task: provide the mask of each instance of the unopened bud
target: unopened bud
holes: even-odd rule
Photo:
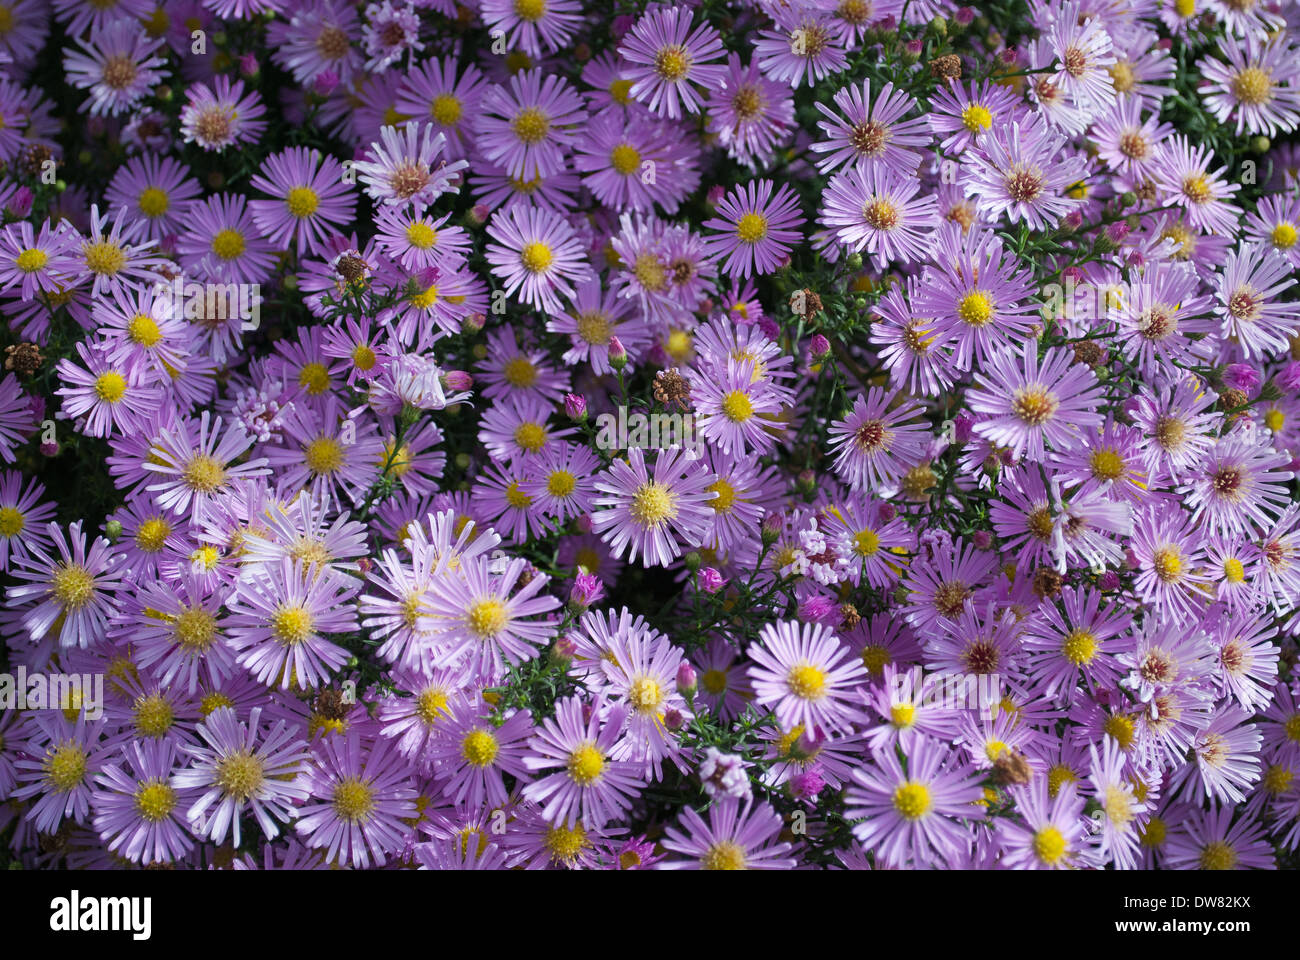
[[[628,356],[627,351],[617,336],[611,336],[608,346],[609,362],[612,368],[620,372],[628,364]]]
[[[830,357],[832,352],[830,341],[823,334],[816,334],[811,338],[810,347],[810,354],[814,360],[820,362],[824,361]]]
[[[697,676],[695,671],[689,662],[683,660],[678,668],[676,676],[676,684],[679,692],[689,696],[697,688]]]
[[[471,389],[473,382],[473,378],[468,372],[459,370],[445,371],[440,378],[445,390],[453,392],[462,392]]]
[[[122,534],[123,527],[120,521],[114,519],[107,522],[105,526],[105,535],[110,543],[116,543]]]
[[[585,422],[588,417],[587,404],[585,398],[580,395],[570,393],[565,396],[564,403],[564,408],[567,416],[573,421],[579,423]]]

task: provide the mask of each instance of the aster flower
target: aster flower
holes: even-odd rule
[[[1300,120],[1300,71],[1297,67],[1297,50],[1283,37],[1263,40],[1253,33],[1242,43],[1227,43],[1221,48],[1228,62],[1207,58],[1198,63],[1198,69],[1213,88],[1204,98],[1207,109],[1223,124],[1235,117],[1235,131],[1239,136],[1244,132],[1272,136],[1294,129]]]
[[[1280,294],[1296,284],[1288,259],[1276,250],[1248,242],[1229,252],[1217,287],[1218,311],[1222,319],[1223,334],[1237,340],[1246,358],[1265,356],[1274,351],[1287,349],[1290,338],[1300,332],[1300,304],[1280,300]]]
[[[413,117],[422,117],[436,125],[447,138],[445,149],[448,160],[465,158],[468,140],[473,134],[479,112],[478,108],[487,82],[478,68],[470,63],[461,74],[459,64],[453,59],[430,59],[417,65],[402,77],[396,107]]]
[[[824,625],[781,622],[775,625],[765,624],[760,632],[759,643],[750,647],[746,654],[756,664],[748,670],[757,703],[771,708],[782,727],[816,727],[834,732],[847,728],[856,716],[848,701],[849,690],[865,676],[865,669]]]
[[[508,774],[524,784],[531,778],[525,763],[526,741],[535,731],[531,715],[527,710],[513,713],[498,727],[478,708],[466,702],[454,712],[452,719],[440,726],[430,751],[432,758],[446,776],[444,794],[456,803],[474,808],[503,806],[509,801],[502,774]]]
[[[1243,869],[1271,869],[1275,867],[1275,856],[1271,845],[1265,837],[1263,826],[1252,816],[1238,816],[1235,806],[1215,804],[1208,810],[1193,808],[1188,811],[1189,815],[1170,836],[1163,863],[1169,869],[1232,870]]]
[[[551,314],[560,314],[563,309],[560,298],[572,299],[575,293],[571,283],[586,280],[591,276],[581,245],[572,229],[564,220],[538,209],[514,207],[506,215],[494,217],[488,228],[488,235],[498,242],[488,244],[485,253],[494,275],[503,278],[506,296],[513,296],[518,292],[523,303]]]
[[[105,634],[114,607],[113,594],[119,588],[122,572],[108,541],[98,536],[88,547],[82,531],[82,520],[69,525],[66,536],[59,524],[51,522],[46,528],[58,554],[57,558],[34,542],[29,556],[21,560],[11,574],[24,582],[7,588],[6,596],[9,603],[32,601],[36,605],[22,614],[22,626],[36,642],[50,634],[57,636],[61,647],[89,647]]]
[[[255,222],[269,242],[280,248],[295,243],[300,252],[321,255],[326,254],[328,233],[352,221],[356,201],[353,188],[342,175],[342,168],[337,160],[305,147],[290,147],[266,158],[264,172],[254,175],[249,182],[254,188],[275,198],[270,200],[253,200],[248,203]]]
[[[789,137],[795,126],[793,101],[788,88],[765,77],[755,59],[743,67],[738,55],[731,53],[728,57],[726,77],[717,88],[710,91],[707,104],[708,127],[731,157],[744,164],[754,166],[772,156],[776,148]]]
[[[743,188],[736,188],[716,205],[719,216],[704,222],[703,227],[723,232],[721,236],[710,237],[710,258],[725,259],[723,269],[734,279],[773,272],[789,254],[791,244],[800,241],[801,235],[797,229],[805,220],[799,212],[797,197],[785,183],[772,197],[772,180],[749,181]]]
[[[75,719],[71,719],[60,710],[34,712],[29,723],[29,736],[13,766],[17,783],[9,798],[18,801],[33,801],[25,816],[43,834],[54,834],[65,819],[84,824],[89,818],[96,777],[111,760],[121,742],[121,737],[109,735],[106,719],[87,720],[85,709],[78,711]]]
[[[1193,519],[1202,518],[1211,530],[1224,534],[1248,532],[1252,527],[1265,528],[1273,521],[1270,513],[1280,512],[1291,499],[1286,484],[1293,476],[1293,472],[1286,468],[1291,462],[1291,456],[1260,445],[1253,437],[1235,433],[1218,440],[1180,491],[1186,493]]]
[[[129,110],[153,88],[169,71],[156,69],[166,64],[164,58],[153,55],[164,45],[161,38],[150,39],[135,19],[122,18],[96,29],[91,39],[77,40],[82,52],[69,52],[64,54],[64,68],[71,83],[78,88],[90,90],[90,95],[83,105],[92,116],[102,115],[115,116]]]
[[[978,210],[992,217],[1006,216],[1013,223],[1026,222],[1031,229],[1045,229],[1053,226],[1080,203],[1068,191],[1086,176],[1086,160],[1076,155],[1062,155],[1063,137],[1050,133],[1042,122],[1027,119],[1014,121],[1004,126],[991,128],[978,149],[964,153],[960,181],[969,195],[975,196]]]
[[[725,52],[719,33],[705,21],[691,31],[695,12],[688,7],[662,7],[649,10],[639,18],[618,49],[621,58],[632,65],[625,74],[632,82],[629,94],[632,99],[646,104],[651,111],[671,119],[690,113],[700,113],[702,102],[697,86],[708,90],[719,86],[726,73],[724,66],[710,62],[721,58]]]
[[[213,421],[205,409],[196,424],[189,417],[179,417],[170,424],[159,428],[150,451],[150,458],[142,464],[145,476],[159,481],[145,487],[160,507],[179,516],[189,514],[194,503],[193,515],[201,518],[205,507],[216,497],[241,480],[270,475],[264,458],[239,460],[253,443],[239,424],[232,424],[223,432],[224,421],[219,416]]]
[[[575,126],[583,117],[582,100],[566,80],[555,74],[544,76],[539,68],[514,75],[506,86],[491,86],[483,96],[478,123],[479,141],[485,159],[504,168],[509,176],[526,181],[559,173],[564,167],[564,153],[576,138]]]
[[[241,843],[241,814],[250,809],[265,837],[274,839],[279,833],[277,822],[287,822],[297,814],[294,805],[310,795],[304,780],[311,766],[306,742],[294,738],[283,718],[271,726],[261,724],[263,708],[257,706],[250,711],[247,722],[238,720],[235,709],[223,706],[212,711],[196,728],[202,744],[182,744],[179,750],[190,758],[190,765],[173,773],[172,786],[178,790],[203,789],[202,795],[186,810],[186,817],[192,831],[220,845],[230,834],[236,847]]]
[[[54,545],[46,526],[55,514],[54,504],[40,502],[45,492],[45,486],[35,479],[24,480],[23,475],[17,471],[7,470],[0,474],[0,571],[9,572],[10,568],[30,556],[35,548],[47,551]]]
[[[804,82],[811,86],[818,81],[845,68],[848,62],[845,49],[841,48],[841,35],[830,12],[813,4],[771,5],[768,9],[777,30],[763,30],[754,44],[754,56],[763,72],[774,80],[787,83],[796,90]]]
[[[167,738],[146,741],[135,741],[121,748],[120,760],[107,762],[97,776],[100,786],[92,796],[95,829],[105,841],[108,850],[130,861],[145,864],[166,864],[181,860],[195,845],[181,817],[184,811],[196,797],[195,789],[179,790],[173,785],[173,774],[178,767],[177,744]]]
[[[819,101],[816,106],[828,119],[818,123],[829,139],[812,143],[811,148],[815,153],[830,154],[817,161],[818,170],[830,173],[849,163],[866,167],[879,166],[901,178],[912,175],[920,163],[921,154],[910,148],[926,147],[931,141],[930,131],[925,119],[901,120],[915,105],[915,99],[887,82],[872,101],[870,79],[860,86],[849,85],[837,92],[833,99],[843,118]]]
[[[526,799],[542,805],[541,815],[549,822],[572,829],[580,822],[600,827],[617,818],[631,806],[632,798],[644,783],[638,775],[639,764],[611,759],[610,753],[621,735],[626,711],[620,707],[607,708],[600,699],[588,706],[577,696],[556,702],[555,716],[542,721],[530,743],[530,753],[522,762],[539,777],[524,787],[523,794]]]
[[[371,143],[368,155],[375,158],[353,164],[370,197],[389,205],[403,206],[412,205],[419,211],[446,192],[458,192],[459,172],[469,166],[465,160],[435,162],[445,143],[445,136],[432,124],[425,125],[420,138],[420,123],[411,121],[401,131],[395,126],[385,126],[380,131],[381,143]]]
[[[1229,198],[1241,190],[1241,185],[1225,181],[1226,166],[1211,172],[1210,167],[1214,157],[1213,151],[1202,144],[1193,148],[1185,136],[1175,134],[1162,147],[1164,160],[1156,168],[1157,181],[1165,202],[1184,208],[1189,225],[1202,232],[1235,233],[1240,210],[1229,202]]]
[[[0,286],[7,290],[15,288],[24,299],[32,299],[38,290],[48,293],[59,293],[77,274],[79,267],[76,256],[79,245],[75,231],[67,229],[63,220],[52,227],[48,218],[41,225],[38,233],[30,222],[23,221],[5,226],[0,235]]]
[[[458,641],[467,657],[470,668],[485,676],[499,677],[507,666],[537,656],[537,647],[549,640],[555,630],[555,621],[539,617],[561,605],[558,598],[542,592],[549,580],[544,574],[535,574],[521,586],[526,562],[520,558],[511,559],[498,573],[482,556],[461,563],[457,575],[437,579],[432,585],[428,609],[433,616],[444,620],[449,640]]]
[[[317,568],[312,576],[304,576],[304,570],[287,557],[279,565],[267,564],[261,577],[239,580],[228,605],[231,615],[227,621],[230,647],[237,653],[237,662],[262,683],[287,689],[316,688],[329,680],[332,672],[340,668],[347,659],[347,651],[324,637],[327,633],[344,633],[357,627],[356,610],[346,603],[358,591],[356,580],[325,568]]]
[[[788,843],[776,842],[784,824],[780,815],[768,804],[727,798],[711,805],[708,823],[691,808],[682,808],[681,828],[668,826],[662,846],[685,859],[667,859],[657,865],[661,869],[735,870],[748,869],[792,869],[797,861],[785,855],[792,849]]]
[[[937,742],[920,736],[911,742],[906,773],[892,748],[874,752],[875,766],[854,769],[846,797],[846,817],[858,821],[852,831],[858,842],[889,862],[927,866],[957,859],[968,850],[970,835],[957,821],[957,817],[975,818],[974,804],[983,794],[968,768],[956,763],[944,767],[945,754]]]
[[[855,489],[871,490],[890,486],[922,457],[928,428],[924,423],[912,422],[924,410],[919,404],[904,402],[890,409],[898,395],[873,386],[864,396],[859,394],[848,417],[833,422],[829,432],[831,449],[836,452],[835,472]]]
[[[361,66],[361,54],[354,46],[359,18],[356,7],[336,0],[309,0],[297,8],[287,23],[276,19],[269,27],[267,40],[274,61],[291,74],[298,84],[312,84],[321,74],[331,73],[339,83],[348,83]]]
[[[1095,410],[1100,394],[1095,375],[1087,366],[1075,364],[1071,355],[1059,348],[1049,348],[1039,360],[1037,342],[1026,339],[1021,359],[1012,348],[996,348],[991,351],[987,368],[992,376],[975,372],[976,389],[969,396],[970,409],[993,417],[975,425],[975,433],[1011,449],[1015,456],[1025,455],[1040,462],[1045,455],[1045,444],[1050,444],[1054,450],[1066,450],[1080,443],[1080,427],[1099,426],[1104,420]]]
[[[818,221],[834,232],[836,240],[851,251],[868,253],[879,270],[894,262],[915,262],[925,258],[930,248],[929,234],[937,224],[937,202],[934,196],[917,196],[921,188],[920,180],[910,175],[900,177],[880,165],[854,167],[833,177],[823,195],[823,208]]]
[[[1139,562],[1139,569],[1134,586],[1140,598],[1155,605],[1157,609],[1177,622],[1195,618],[1202,597],[1201,584],[1210,582],[1210,574],[1198,564],[1201,557],[1200,539],[1196,534],[1196,525],[1174,499],[1160,499],[1137,513],[1132,550]]]
[[[305,780],[311,798],[299,809],[295,828],[309,848],[323,848],[328,862],[364,869],[373,861],[380,866],[386,864],[386,855],[404,850],[411,830],[404,820],[416,815],[415,791],[410,784],[408,768],[387,740],[373,740],[363,749],[356,731],[350,732],[346,739],[335,737],[319,740],[315,747],[312,764]]]
[[[615,556],[621,559],[626,549],[628,561],[635,561],[640,553],[648,565],[667,565],[682,552],[681,539],[690,547],[702,543],[712,518],[706,503],[716,495],[706,490],[713,478],[680,448],[661,450],[656,457],[652,472],[647,469],[642,450],[634,447],[628,451],[627,461],[615,460],[596,483],[598,509],[592,516],[592,530],[609,544]]]
[[[1072,783],[1063,783],[1052,798],[1048,793],[1048,775],[1038,775],[1027,786],[1010,788],[1009,792],[1015,800],[1017,811],[1024,820],[1023,826],[1004,819],[999,819],[1000,837],[1004,851],[1004,866],[1013,869],[1068,869],[1089,866],[1085,836],[1087,822],[1083,815],[1084,801]]]
[[[237,144],[257,142],[266,130],[265,107],[259,94],[252,90],[245,95],[243,81],[218,74],[212,78],[212,85],[202,82],[193,83],[186,89],[186,102],[180,113],[181,131],[184,141],[196,143],[206,151],[222,151]]]
[[[558,52],[566,48],[581,22],[582,5],[576,0],[486,0],[479,11],[490,32],[494,30],[505,34],[505,41],[509,49],[520,49],[531,55]]]

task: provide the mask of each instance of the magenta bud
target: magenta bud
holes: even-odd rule
[[[367,557],[363,557],[358,560],[358,571],[363,577],[368,575],[373,568],[373,561]]]
[[[706,201],[711,207],[717,205],[725,196],[725,188],[720,185],[713,185],[708,191],[706,197]]]
[[[337,73],[331,70],[326,70],[318,74],[313,85],[313,91],[318,97],[326,98],[330,96],[338,86],[339,82],[339,77]]]
[[[570,393],[565,395],[564,404],[565,413],[572,421],[580,423],[587,419],[587,405],[584,397],[580,395]]]
[[[696,689],[697,685],[697,674],[689,662],[682,661],[678,668],[676,676],[676,682],[678,690],[683,693],[688,695]]]
[[[59,451],[58,443],[53,441],[40,443],[39,452],[46,457],[52,457],[57,455]]]
[[[605,585],[595,574],[579,572],[576,576],[573,583],[568,601],[570,609],[577,613],[583,613],[603,595]]]
[[[628,354],[626,349],[617,336],[612,336],[609,341],[608,347],[609,361],[611,366],[616,370],[622,370],[626,365],[628,361]]]
[[[1108,570],[1099,576],[1097,581],[1097,585],[1101,590],[1106,592],[1113,591],[1119,588],[1120,584],[1118,573]]]
[[[17,218],[24,218],[30,214],[34,198],[31,190],[25,186],[21,186],[13,194],[6,205],[6,212]]]
[[[663,718],[664,726],[671,731],[676,731],[682,729],[685,724],[685,717],[681,711],[673,707],[669,707],[664,711]]]
[[[463,318],[461,324],[463,332],[467,334],[473,334],[482,330],[486,321],[485,315],[481,313],[473,313]]]
[[[557,640],[554,649],[556,655],[567,659],[573,657],[577,651],[577,644],[572,638],[566,635]]]
[[[575,519],[575,525],[578,531],[583,534],[590,533],[592,529],[592,520],[590,515],[584,514]]]
[[[815,361],[823,361],[829,358],[832,352],[830,342],[823,334],[816,334],[811,338],[810,347],[810,354]]]
[[[475,224],[480,225],[486,223],[492,211],[484,204],[476,204],[471,209],[469,214],[471,219]]]
[[[992,543],[992,536],[988,531],[982,530],[973,532],[972,541],[977,550],[988,550]]]
[[[716,568],[708,567],[700,571],[699,576],[700,587],[707,593],[715,594],[723,588],[728,581]]]
[[[473,378],[468,372],[459,370],[443,372],[441,381],[445,389],[454,392],[461,392],[469,390],[473,384]]]
[[[251,52],[240,55],[239,62],[239,68],[242,75],[247,78],[252,78],[257,76],[260,68],[256,57]]]
[[[894,519],[897,515],[897,508],[891,503],[885,502],[880,504],[879,510],[880,522],[886,523]]]
[[[975,18],[976,12],[974,8],[967,6],[963,6],[958,9],[954,15],[954,19],[960,26],[968,26]]]

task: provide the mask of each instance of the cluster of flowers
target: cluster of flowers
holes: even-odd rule
[[[574,0],[53,0],[0,0],[0,304],[10,341],[0,393],[0,624],[8,672],[103,678],[103,698],[0,712],[0,837],[21,866],[307,868],[1237,868],[1288,865],[1300,846],[1300,686],[1294,672],[1300,591],[1300,301],[1300,149],[1282,142],[1300,124],[1300,9],[1292,2],[1153,0],[1003,3],[984,11],[943,0],[720,0],[587,4]],[[672,421],[697,442],[644,443],[601,426],[629,414]]]

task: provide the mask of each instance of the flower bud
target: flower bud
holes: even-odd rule
[[[16,190],[7,203],[5,209],[9,215],[19,219],[27,217],[31,211],[34,197],[32,192],[27,186],[21,186]]]
[[[588,417],[587,405],[584,397],[580,395],[570,393],[565,395],[564,404],[565,414],[573,421],[577,423],[581,423],[586,421]]]
[[[697,686],[697,676],[695,671],[689,662],[683,660],[679,666],[676,675],[676,684],[679,691],[685,695],[689,696],[694,692]]]
[[[810,354],[815,361],[822,362],[826,360],[831,356],[832,350],[830,342],[823,334],[815,334],[811,339],[809,348]]]
[[[617,336],[611,336],[608,346],[609,362],[613,370],[620,371],[625,368],[628,362],[628,354],[626,349]]]
[[[764,545],[769,546],[777,542],[780,538],[783,526],[783,516],[778,513],[768,513],[763,519],[760,529],[761,540]]]
[[[684,555],[683,560],[684,564],[688,570],[694,572],[700,569],[702,562],[701,555],[696,551],[691,551]]]
[[[105,535],[110,543],[116,543],[122,534],[123,527],[120,521],[114,519],[107,522],[105,526]]]
[[[699,578],[700,586],[706,593],[715,594],[721,590],[729,580],[723,577],[717,569],[712,567],[708,567],[700,571]]]
[[[671,731],[676,731],[682,729],[685,725],[685,717],[680,710],[674,707],[669,707],[664,712],[663,717],[663,721],[665,728]]]
[[[241,74],[246,78],[254,78],[258,75],[260,68],[258,61],[254,55],[250,52],[244,54],[239,57],[239,69]]]
[[[468,372],[459,370],[446,371],[441,375],[440,380],[444,389],[451,392],[463,392],[472,388],[473,378]]]

